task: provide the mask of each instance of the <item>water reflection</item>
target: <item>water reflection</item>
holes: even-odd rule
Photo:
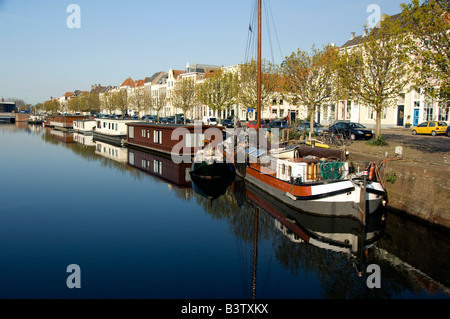
[[[78,165],[77,169],[71,169],[67,175],[82,174],[88,160],[103,164],[89,166],[89,190],[96,192],[105,187],[97,198],[109,197],[111,192],[130,199],[126,202],[109,200],[101,201],[73,188],[72,198],[82,195],[96,209],[79,211],[74,208],[69,214],[49,214],[51,208],[30,217],[16,205],[14,213],[5,215],[14,222],[16,216],[23,216],[30,224],[28,231],[41,227],[53,236],[50,245],[44,241],[41,233],[36,233],[34,244],[44,256],[38,264],[39,269],[46,269],[55,263],[55,250],[72,256],[79,250],[79,258],[87,264],[99,264],[98,271],[93,273],[94,280],[120,273],[128,296],[159,298],[191,297],[210,298],[363,298],[448,297],[448,274],[450,247],[448,236],[442,236],[397,217],[382,211],[372,216],[365,227],[354,220],[342,218],[335,219],[313,216],[290,209],[251,185],[239,180],[205,184],[190,180],[190,164],[175,165],[169,158],[155,153],[129,148],[112,148],[106,144],[95,142],[81,136],[41,129],[41,135],[34,137],[32,154],[42,148],[39,141],[59,146],[34,161],[47,161],[46,178],[51,179],[55,159],[69,163],[60,172],[68,171],[67,166]],[[29,243],[24,239],[18,242],[7,233],[8,228],[14,229],[14,236],[23,237],[22,218],[15,223],[4,219],[3,226],[2,249],[12,247],[9,253],[21,251],[26,261],[33,253],[26,254]],[[366,267],[369,263],[381,266],[382,289],[368,289]],[[30,142],[30,127],[2,126],[1,131],[23,134]],[[109,297],[108,280],[104,280],[98,290],[87,297]],[[96,181],[107,178],[115,182],[112,170],[121,172],[120,184],[111,186]],[[110,259],[116,261],[117,254],[126,255],[118,265],[107,263]],[[11,267],[4,252],[2,267]],[[27,267],[18,265],[17,273],[26,273]],[[16,138],[17,151],[24,140]],[[73,161],[73,155],[81,157],[84,161]],[[64,240],[66,232],[74,236]],[[96,150],[99,145],[107,153]],[[10,295],[4,288],[1,292],[5,295]],[[89,288],[80,292],[90,294]],[[29,183],[38,179],[29,177]],[[117,292],[114,297],[124,296]],[[110,256],[104,251],[113,251]],[[10,138],[6,134],[2,140]],[[33,200],[31,192],[28,200]]]

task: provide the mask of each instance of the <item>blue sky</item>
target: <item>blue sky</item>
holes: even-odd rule
[[[80,90],[90,90],[92,84],[119,85],[129,76],[135,80],[142,79],[159,71],[166,71],[170,68],[183,70],[187,62],[228,66],[244,62],[250,19],[254,0],[174,0],[164,1],[148,0],[144,1],[56,0],[0,0],[0,98],[20,98],[32,104],[44,101],[52,96],[60,96],[69,91]],[[270,6],[275,23],[278,39],[272,26],[271,31],[275,63],[281,63],[282,58],[299,49],[309,50],[314,44],[317,48],[332,42],[341,47],[350,37],[351,32],[362,33],[366,21],[371,14],[366,8],[371,4],[378,4],[382,13],[393,14],[401,12],[400,5],[407,0],[270,0]],[[77,4],[80,9],[81,28],[68,28],[66,22],[72,12],[66,12],[69,4]],[[263,40],[263,57],[272,60],[266,35]]]

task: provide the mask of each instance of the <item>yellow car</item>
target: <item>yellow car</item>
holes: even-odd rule
[[[446,122],[430,121],[429,121],[421,123],[412,129],[412,133],[413,135],[420,134],[432,134],[430,135],[435,136],[438,134],[446,134],[447,124]]]

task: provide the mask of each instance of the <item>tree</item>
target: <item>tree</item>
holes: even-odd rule
[[[127,91],[123,90],[121,90],[117,92],[112,92],[109,97],[111,105],[111,110],[120,110],[122,115],[126,114],[127,113],[128,105],[128,98]]]
[[[409,43],[408,49],[412,55],[414,60],[414,70],[416,74],[415,83],[414,87],[417,92],[421,88],[425,88],[424,93],[430,98],[441,102],[445,102],[450,99],[450,36],[449,32],[450,28],[450,2],[447,0],[425,0],[421,6],[418,0],[413,0],[409,5],[402,4],[402,15],[407,31],[410,32],[412,40]]]
[[[50,113],[52,114],[58,112],[60,105],[59,101],[55,99],[50,99],[52,100],[45,101],[43,106],[45,111]]]
[[[132,94],[128,99],[129,105],[130,103],[130,108],[136,111],[137,111],[138,115],[139,116],[141,112],[145,110],[150,108],[151,104],[151,100],[150,93],[142,87],[136,87],[138,88],[134,88]]]
[[[194,79],[190,78],[186,78],[180,80],[175,83],[174,89],[170,97],[170,101],[175,109],[181,109],[184,114],[184,124],[186,124],[186,113],[193,108],[196,102],[196,96],[195,83]]]
[[[111,115],[114,109],[113,98],[113,93],[109,92],[104,95],[100,102],[100,105],[102,109],[108,111]]]
[[[328,46],[321,51],[313,47],[311,52],[301,51],[294,52],[282,62],[281,69],[286,97],[293,105],[303,105],[307,107],[311,122],[309,131],[314,132],[314,124],[316,113],[321,106],[329,101],[333,96],[332,83],[333,65],[338,53],[336,48]]]
[[[157,121],[159,124],[160,112],[166,105],[167,103],[166,93],[166,89],[165,88],[157,91],[157,96],[152,97],[152,106],[153,108],[156,112],[157,117]]]
[[[238,103],[248,108],[251,108],[256,111],[257,107],[257,63],[253,58],[250,62],[240,65],[239,69],[238,82],[239,88],[237,98]],[[274,66],[264,60],[262,64],[261,76],[262,80],[261,87],[261,112],[272,103],[273,94],[279,85],[277,79],[278,75]]]
[[[70,111],[77,112],[81,112],[81,98],[79,97],[72,97],[68,102],[68,108]]]
[[[206,79],[203,84],[198,86],[198,98],[199,102],[218,112],[219,123],[222,116],[222,112],[226,110],[230,111],[233,105],[236,104],[236,98],[238,90],[236,75],[230,72],[224,72],[221,70]]]
[[[367,106],[372,107],[374,112],[376,112],[376,135],[381,136],[381,123],[383,111],[392,105],[396,105],[399,95],[404,92],[406,87],[410,84],[412,76],[408,51],[406,44],[406,37],[401,27],[399,20],[386,17],[381,23],[379,27],[374,28],[368,35],[363,38],[362,42],[356,47],[341,51],[337,65],[336,74],[341,79],[337,81],[348,93],[351,96]]]

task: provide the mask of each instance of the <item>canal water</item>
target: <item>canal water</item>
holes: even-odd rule
[[[160,155],[94,141],[91,137],[54,131],[40,127],[18,123],[14,125],[0,125],[0,298],[140,298],[163,299],[218,299],[383,298],[450,298],[450,241],[449,235],[407,220],[387,211],[381,211],[364,227],[354,220],[321,218],[289,210],[270,197],[239,180],[230,180],[207,184],[190,181],[189,165],[176,165]],[[68,288],[72,284],[81,288]],[[78,269],[67,267],[76,264]]]

